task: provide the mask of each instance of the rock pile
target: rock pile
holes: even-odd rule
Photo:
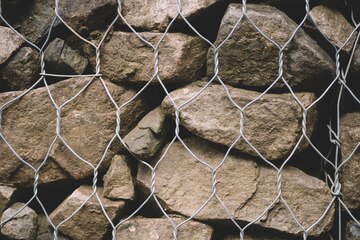
[[[60,1],[57,10],[53,1],[5,1],[3,15],[25,39],[21,38],[4,21],[0,23],[0,239],[23,240],[59,240],[163,239],[212,240],[236,240],[244,233],[244,239],[278,240],[311,238],[316,240],[325,239],[336,231],[335,217],[348,212],[336,212],[337,198],[356,216],[360,209],[360,112],[341,112],[338,139],[334,130],[329,136],[327,127],[333,105],[341,85],[332,83],[338,80],[334,51],[328,46],[341,47],[341,56],[348,60],[356,43],[356,32],[346,12],[335,10],[334,5],[313,1],[310,13],[312,19],[301,24],[293,14],[298,3],[279,0],[255,1],[244,6],[228,0],[185,1],[179,15],[177,1],[121,1],[121,7],[116,0]],[[351,61],[347,79],[351,86],[360,76],[360,46]],[[359,227],[356,221],[346,221],[345,240],[359,239]],[[218,23],[211,32],[217,37],[212,44],[204,33],[209,18]],[[342,161],[340,169],[336,169],[335,157]],[[341,186],[335,182],[333,176],[339,176]],[[337,157],[333,150],[337,146],[340,151]],[[196,31],[187,25],[200,27]]]

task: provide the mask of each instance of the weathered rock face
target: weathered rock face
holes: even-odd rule
[[[4,67],[0,69],[0,73],[1,77],[5,80],[12,90],[23,90],[28,88],[40,78],[39,74],[40,70],[40,60],[38,52],[32,48],[28,47],[23,47],[14,55]]]
[[[3,46],[7,46],[5,47],[1,47],[0,50],[0,65],[6,62],[17,49],[19,49],[23,42],[23,40],[14,32],[9,28],[1,26],[0,27],[0,45]]]
[[[63,107],[61,113],[61,135],[77,154],[92,164],[97,164],[101,159],[108,144],[115,133],[116,125],[116,110],[110,101],[102,85],[98,79],[94,79],[88,88],[73,101]],[[50,145],[56,135],[56,111],[49,98],[46,88],[40,88],[30,92],[3,112],[2,119],[2,132],[6,139],[22,158],[37,168],[43,162]],[[58,139],[50,152],[47,162],[40,170],[40,182],[47,183],[59,180],[72,178],[79,179],[89,176],[93,173],[93,169],[73,155],[63,143]],[[3,159],[0,169],[0,183],[17,184],[33,184],[35,173],[18,160],[4,142],[0,140],[0,159]],[[50,90],[56,103],[60,105],[80,91],[88,82],[91,78],[74,78],[50,86]],[[146,108],[141,98],[137,98],[121,110],[121,134],[126,135],[142,116]],[[110,92],[117,103],[123,103],[132,97],[136,92],[110,83],[106,83]],[[115,141],[106,156],[102,166],[108,166],[110,160],[120,148],[119,142]],[[0,106],[19,94],[15,92],[0,93]]]
[[[245,234],[244,239],[245,240],[285,240],[285,238],[280,238],[269,236],[261,236],[250,234]],[[238,240],[240,239],[239,235],[229,235],[225,237],[221,240]]]
[[[104,197],[115,200],[130,200],[134,198],[134,185],[133,180],[130,169],[128,165],[126,157],[123,155],[115,155],[111,162],[110,168],[109,169],[104,177],[104,191],[103,193]]]
[[[217,179],[217,193],[235,220],[249,222],[254,220],[261,215],[277,196],[276,188],[277,172],[272,168],[259,165],[253,161],[230,155],[218,170]],[[212,175],[210,169],[196,160],[192,156],[179,142],[175,142],[170,148],[163,160],[158,166],[155,181],[155,192],[168,211],[173,211],[186,216],[191,216],[204,204],[211,195],[212,191],[211,183]],[[325,183],[313,177],[309,176],[294,167],[285,167],[282,173],[282,195],[302,225],[308,227],[318,220],[331,202],[332,196]],[[272,208],[267,211],[260,221],[254,224],[261,226],[293,234],[301,234],[301,229],[295,222],[282,202],[278,202]],[[194,154],[214,168],[222,161],[224,154],[205,142],[198,139],[186,139],[185,144],[192,150]],[[230,219],[217,200],[213,197],[208,204],[195,218],[208,221],[212,220],[221,221]],[[309,234],[318,235],[331,227],[334,213],[334,209],[332,207],[326,216]],[[149,189],[151,173],[145,166],[139,164],[138,180],[141,187]]]
[[[345,240],[359,240],[360,238],[360,226],[354,221],[352,220],[348,222],[346,226]]]
[[[6,237],[10,239],[17,240],[34,240],[36,235],[37,229],[37,215],[34,210],[26,206],[23,210],[19,212],[16,216],[2,226],[1,230],[1,234]],[[6,210],[5,210],[1,218],[1,222],[6,220],[13,215],[22,208],[26,204],[20,203],[16,203]]]
[[[171,1],[171,2],[162,0],[160,1],[154,0],[150,0],[145,2],[140,0],[126,0],[122,2],[122,13],[125,18],[130,25],[134,27],[143,29],[164,31],[174,17],[175,18],[178,14],[178,1]],[[183,1],[182,9],[182,13],[186,18],[190,18],[194,16],[198,15],[202,13],[208,8],[215,5],[217,3],[222,1],[220,0],[200,0],[196,1]]]
[[[341,181],[342,187],[341,191],[343,195],[343,200],[348,208],[353,209],[360,207],[360,148],[358,148],[352,158],[351,158],[342,166],[340,170],[341,176]],[[343,161],[348,158],[355,149],[355,148],[360,141],[360,113],[346,113],[342,118],[340,123],[341,135],[341,147],[342,157]]]
[[[302,110],[290,94],[265,94],[263,97],[256,101],[245,110],[244,119],[244,135],[261,154],[269,160],[285,159],[291,153],[302,134]],[[211,85],[189,104],[184,106],[180,112],[181,124],[193,133],[207,140],[229,146],[237,139],[240,134],[240,115],[239,111],[230,101],[221,85]],[[174,91],[169,94],[178,106],[184,103],[190,99],[201,90],[201,87],[192,85]],[[257,97],[260,93],[235,88],[228,86],[228,89],[232,98],[238,105],[242,107]],[[313,109],[308,112],[307,121],[307,129],[308,136],[311,136],[317,117],[316,109]],[[315,95],[311,93],[299,93],[297,96],[305,107],[315,100]],[[257,155],[245,141],[241,140],[234,148],[249,154]],[[162,104],[163,109],[166,114],[173,114],[174,110],[172,104],[167,96]],[[297,150],[302,150],[307,146],[307,142],[303,142]]]
[[[154,66],[154,50],[140,40],[135,34],[124,32],[114,32],[109,41],[102,46],[101,67],[103,77],[113,82],[125,82],[144,83],[150,80],[154,74],[153,68]],[[201,76],[203,67],[205,63],[207,47],[205,43],[199,37],[188,36],[181,33],[168,33],[159,47],[159,75],[162,80],[167,83],[178,83],[191,82],[196,80]],[[156,44],[160,39],[163,33],[153,33],[148,32],[140,34],[151,43]],[[92,65],[95,66],[93,58]],[[96,56],[92,54],[88,57]],[[154,82],[158,81],[155,78]]]
[[[37,235],[35,239],[38,240],[52,240],[54,239],[53,230],[49,222],[45,216],[43,215],[39,215],[38,218],[38,228]],[[69,239],[59,234],[58,236],[58,240],[69,240]]]
[[[0,186],[0,214],[2,214],[5,209],[9,204],[12,200],[13,197],[16,190],[16,189],[11,187],[5,186]]]
[[[169,220],[165,218],[148,218],[138,217],[130,220],[119,227],[117,231],[117,239],[120,240],[157,239],[166,240],[173,240],[173,228],[169,222]],[[213,231],[211,227],[205,224],[198,222],[194,221],[190,221],[178,229],[177,235],[177,239],[198,240],[210,240],[212,236]],[[184,219],[172,216],[175,223],[178,224]]]
[[[271,85],[278,77],[279,63],[279,49],[273,44],[267,40],[247,21],[244,19],[232,35],[219,50],[219,75],[225,83],[236,86],[259,88],[263,89]],[[329,82],[333,79],[335,66],[330,57],[301,29],[299,29],[293,40],[284,52],[284,76],[289,85],[296,90],[305,90],[314,91],[319,90],[319,87]],[[291,20],[286,14],[273,7],[265,5],[259,5],[247,4],[247,15],[256,25],[262,31],[275,42],[282,46],[286,43],[298,25]],[[221,24],[215,45],[218,45],[225,39],[235,25],[241,15],[241,10],[242,6],[238,4],[230,4]],[[214,59],[211,48],[208,55],[208,59],[207,76],[214,76]],[[284,84],[280,82],[273,87],[276,88],[286,88]]]
[[[83,208],[69,220],[67,221],[59,227],[59,231],[74,240],[85,240],[83,239],[96,240],[103,239],[104,235],[109,228],[110,224],[102,211],[96,196],[94,196],[85,204]],[[81,206],[86,201],[93,191],[90,186],[82,186],[76,190],[56,209],[51,213],[50,217],[57,226],[62,221],[67,218]],[[122,201],[112,201],[102,197],[102,189],[99,188],[98,192],[101,202],[109,217],[112,220],[120,214],[124,207],[125,203]]]
[[[76,50],[71,49],[68,45],[66,45],[64,40],[57,38],[51,42],[48,46],[45,51],[45,61],[47,69],[50,73],[69,74],[82,74],[86,69],[88,65],[88,61],[85,57],[81,56],[79,52]]]
[[[131,132],[124,137],[124,141],[133,154],[141,158],[148,159],[154,157],[161,147],[164,140],[165,132],[165,115],[160,107],[158,107],[145,116]]]

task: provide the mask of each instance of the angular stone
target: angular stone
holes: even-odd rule
[[[47,71],[51,73],[64,74],[79,74],[79,75],[84,73],[88,65],[88,61],[85,57],[81,56],[77,50],[74,50],[67,45],[66,45],[64,40],[57,38],[51,42],[45,50],[45,60],[46,66],[48,70]]]
[[[131,170],[128,165],[126,157],[123,155],[115,155],[111,162],[110,168],[109,169],[104,177],[104,191],[103,193],[104,197],[115,200],[130,200],[134,198],[134,192],[135,194],[133,179],[131,174]]]
[[[17,49],[19,49],[23,42],[23,40],[14,32],[9,28],[1,26],[0,27],[0,65],[6,62]]]
[[[146,239],[153,240],[151,239],[172,240],[173,238],[173,228],[170,223],[168,219],[164,218],[150,218],[136,217],[126,222],[122,225],[120,225],[117,231],[117,240],[135,240]],[[178,239],[195,240],[210,240],[212,236],[213,231],[211,227],[205,224],[199,222],[193,221],[189,221],[178,229],[177,236]],[[184,219],[177,217],[172,216],[172,218],[177,225]]]
[[[124,141],[133,154],[141,158],[148,159],[154,157],[161,147],[164,140],[165,132],[165,116],[160,107],[158,107],[152,111],[145,116],[131,132],[124,137]]]
[[[271,167],[258,164],[256,162],[233,155],[229,155],[218,170],[216,180],[216,192],[236,221],[250,222],[258,218],[265,210],[263,217],[255,225],[292,234],[301,234],[302,230],[297,224],[288,211],[282,201],[275,203],[271,209],[266,210],[277,197],[277,171]],[[179,142],[175,142],[157,167],[155,182],[155,193],[166,211],[178,213],[185,216],[191,216],[208,200],[212,193],[212,174],[209,168],[195,159]],[[332,200],[331,192],[325,183],[320,180],[310,176],[295,168],[286,166],[282,171],[282,195],[299,221],[305,228],[309,227],[321,217]],[[184,139],[185,143],[197,157],[214,168],[219,165],[226,153],[219,151],[213,146],[199,139]],[[223,222],[230,221],[228,215],[214,196],[202,211],[194,217],[199,220]],[[313,235],[318,235],[329,230],[332,226],[334,215],[334,209],[332,206],[326,215],[308,234]],[[139,164],[138,180],[139,188],[149,192],[151,172],[146,166]]]
[[[54,238],[53,230],[47,218],[43,215],[39,215],[38,218],[38,228],[37,235],[35,239],[38,240],[53,240]],[[59,234],[58,235],[58,240],[69,240],[69,239]]]
[[[59,227],[59,231],[68,236],[73,240],[82,240],[86,239],[91,240],[96,240],[103,239],[104,235],[110,227],[110,224],[102,211],[99,202],[94,194],[89,201],[71,218]],[[93,191],[90,186],[81,186],[71,194],[68,198],[51,213],[50,218],[57,225],[72,214],[74,212],[89,198]],[[97,192],[100,198],[101,203],[103,206],[110,219],[113,220],[121,214],[125,205],[124,201],[112,201],[103,197],[102,194],[103,189],[99,187]]]
[[[40,78],[39,74],[40,70],[40,62],[39,53],[35,49],[28,47],[23,47],[14,55],[4,67],[0,69],[0,73],[1,77],[5,80],[12,90],[23,90],[29,88],[33,84]]]
[[[140,0],[126,0],[122,2],[122,13],[125,18],[130,25],[134,27],[149,30],[155,30],[164,31],[174,17],[175,18],[178,14],[178,1],[164,1],[150,0],[145,2]],[[183,1],[182,9],[182,13],[186,18],[190,18],[196,16],[205,12],[208,8],[213,6],[222,1],[223,0],[199,0],[195,1]]]
[[[280,238],[272,236],[259,235],[249,234],[245,233],[244,238],[244,240],[285,240],[289,238]],[[222,240],[239,240],[240,238],[240,236],[238,235],[227,235],[229,236],[225,236]]]
[[[103,44],[101,58],[101,66],[103,77],[113,82],[124,82],[145,83],[151,79],[154,74],[153,70],[154,64],[154,50],[144,43],[134,33],[120,32],[114,32],[108,42]],[[201,75],[205,64],[207,47],[204,41],[197,37],[187,35],[180,33],[168,33],[159,46],[159,75],[162,80],[167,83],[178,83],[191,82],[198,79]],[[157,33],[146,32],[140,34],[146,39],[154,44],[158,42],[163,34]],[[94,58],[91,65],[95,66]],[[91,57],[96,56],[91,53]],[[158,81],[154,78],[154,82]]]
[[[34,240],[36,236],[37,228],[37,219],[38,217],[35,211],[27,206],[23,209],[15,216],[9,221],[2,226],[1,230],[1,234],[6,237],[13,240]],[[6,210],[5,210],[1,218],[1,222],[5,221],[11,217],[25,205],[24,203],[16,203]]]
[[[76,153],[91,164],[97,164],[102,159],[105,150],[111,139],[115,135],[116,125],[116,110],[105,91],[99,79],[94,79],[92,83],[76,98],[64,106],[61,111],[60,126],[61,136]],[[37,168],[43,161],[50,146],[56,135],[56,111],[50,100],[46,88],[39,88],[29,92],[2,112],[2,133],[21,158]],[[46,163],[40,170],[40,183],[47,183],[69,178],[80,179],[93,175],[93,169],[74,155],[58,138],[51,150]],[[0,182],[15,185],[32,185],[34,180],[34,172],[17,158],[4,142],[0,139]],[[48,86],[58,106],[77,94],[92,78],[74,78]],[[142,117],[147,108],[142,98],[138,97],[121,109],[121,136],[127,134]],[[111,83],[106,83],[110,93],[118,104],[128,101],[136,92]],[[109,165],[112,158],[120,148],[120,142],[116,140],[109,149],[99,170],[101,171]],[[0,106],[19,95],[17,92],[0,93]]]
[[[16,189],[11,187],[5,186],[1,186],[0,184],[0,214],[2,214],[5,209],[9,204],[12,200],[13,197],[16,190]]]
[[[355,152],[353,156],[341,167],[340,171],[341,183],[342,185],[341,192],[343,195],[343,200],[347,207],[351,209],[355,209],[360,207],[360,147]],[[341,117],[340,126],[341,133],[340,135],[342,160],[348,159],[351,154],[360,141],[360,113],[348,113]]]
[[[235,86],[247,87],[264,89],[269,86],[278,78],[279,64],[279,49],[259,33],[247,20],[243,19],[229,39],[225,42],[219,50],[219,75],[225,83]],[[286,48],[284,52],[284,77],[290,86],[297,90],[316,91],[331,81],[335,75],[335,64],[322,48],[301,29],[299,29],[291,43]],[[287,42],[298,25],[294,22],[284,13],[271,6],[261,5],[247,4],[247,15],[256,25],[260,29],[269,37],[282,47]],[[223,18],[215,44],[218,45],[225,39],[235,25],[241,15],[242,4],[230,4]],[[211,48],[208,55],[208,61],[207,76],[214,76],[214,58]],[[285,84],[281,80],[272,89],[286,89]]]
[[[266,94],[246,108],[244,114],[244,135],[253,146],[268,160],[275,160],[287,158],[296,145],[302,134],[302,110],[291,94]],[[224,145],[229,146],[237,139],[240,134],[240,115],[239,111],[230,101],[221,85],[210,85],[207,89],[180,110],[180,123],[194,134],[210,141]],[[178,106],[186,102],[201,90],[201,87],[194,85],[190,85],[174,91],[169,94]],[[243,107],[252,100],[259,96],[258,92],[249,91],[227,86],[232,98],[239,106]],[[307,135],[310,137],[313,131],[317,117],[316,107],[309,110],[307,116]],[[298,93],[297,96],[304,106],[308,106],[316,99],[314,94],[310,93]],[[243,139],[233,147],[239,150],[246,153],[259,156]],[[167,96],[161,105],[166,114],[173,114],[174,110],[173,106]],[[306,148],[309,142],[303,140],[296,150],[300,151]]]
[[[360,238],[360,225],[355,222],[355,221],[352,220],[348,222],[346,226],[345,240],[359,240]]]

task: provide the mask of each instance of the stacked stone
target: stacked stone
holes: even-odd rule
[[[1,111],[1,133],[7,141],[0,139],[0,189],[1,239],[51,240],[56,231],[60,240],[78,240],[135,239],[172,239],[176,228],[177,239],[203,240],[240,239],[241,232],[233,223],[243,227],[249,224],[262,231],[245,230],[243,239],[302,239],[304,233],[315,239],[324,239],[334,227],[336,197],[327,183],[291,165],[292,159],[306,156],[305,152],[312,148],[309,141],[317,134],[323,109],[315,102],[337,76],[331,46],[338,46],[344,56],[350,56],[356,37],[348,38],[355,29],[340,12],[317,1],[310,13],[318,28],[308,21],[301,29],[282,9],[289,1],[270,0],[247,4],[247,16],[242,16],[243,5],[224,0],[183,1],[183,18],[195,24],[219,14],[220,9],[226,9],[221,19],[210,20],[220,23],[214,45],[221,46],[215,53],[213,47],[193,31],[187,30],[185,21],[178,14],[178,1],[124,1],[118,10],[117,0],[60,1],[60,19],[54,20],[52,32],[49,27],[54,17],[54,1],[36,0],[31,3],[24,1],[5,1],[5,11],[26,6],[30,9],[11,19],[11,24],[32,43],[41,44],[49,38],[43,49],[46,72],[56,75],[82,75],[94,72],[99,67],[103,82],[97,77],[52,78],[48,88],[37,85],[25,95]],[[40,56],[38,51],[3,24],[0,28],[0,107],[21,94],[12,90],[25,90],[40,79]],[[340,169],[342,201],[355,214],[360,206],[360,155],[357,147],[360,141],[360,112],[350,112],[341,116],[341,157],[345,162]],[[70,195],[59,193],[61,202],[46,212],[35,204],[23,204],[29,200],[23,189],[32,189],[35,181],[40,187],[63,187],[70,183],[76,186]],[[102,37],[119,9],[127,22],[119,18],[100,47],[100,67],[96,65],[96,53],[91,46],[70,33],[63,34],[64,24],[97,45]],[[347,240],[357,239],[359,227],[355,221],[348,221],[345,236]],[[360,48],[356,50],[350,72],[351,76],[360,77]],[[120,142],[117,136],[117,107],[127,102],[120,110]],[[127,23],[135,28],[156,50],[127,28]],[[150,93],[137,95],[138,90],[150,81]],[[54,104],[61,106],[60,129],[56,128],[58,117]],[[154,59],[158,49],[158,75],[154,75]],[[39,197],[42,203],[53,202],[52,196],[45,195]],[[183,139],[172,141],[178,126]],[[138,213],[137,209],[150,196],[148,203]],[[66,102],[86,86],[85,90],[71,101]],[[172,90],[167,96],[162,89],[162,85]],[[170,222],[159,209],[160,205],[171,220]],[[115,228],[116,224],[129,216],[133,216]],[[206,32],[205,27],[200,24],[199,32]],[[321,41],[320,32],[328,38]],[[174,119],[180,123],[174,130]],[[329,141],[327,134],[321,141]],[[210,85],[201,91],[210,80]],[[19,158],[32,166],[25,165]]]

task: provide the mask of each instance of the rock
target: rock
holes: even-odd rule
[[[273,44],[267,40],[247,21],[243,20],[232,35],[222,46],[219,50],[219,75],[225,83],[235,86],[263,89],[269,86],[278,78],[279,63],[279,49]],[[316,91],[332,81],[335,75],[335,64],[322,48],[301,29],[299,29],[292,42],[284,51],[284,75],[285,79],[294,90]],[[271,6],[261,5],[247,4],[247,15],[262,31],[274,41],[282,46],[290,37],[298,25],[294,22],[284,13]],[[215,44],[218,45],[225,39],[240,17],[242,5],[238,4],[230,4],[223,18]],[[208,54],[208,62],[207,75],[212,77],[214,74],[214,58],[211,48]],[[284,83],[279,81],[272,89],[283,89],[288,91]]]
[[[23,209],[15,216],[9,221],[4,224],[1,229],[1,234],[6,237],[13,240],[34,240],[36,235],[37,229],[37,216],[36,212],[27,206]],[[1,218],[1,222],[5,221],[11,217],[25,205],[24,203],[16,203],[6,210],[5,210]]]
[[[277,196],[276,184],[277,180],[277,171],[270,167],[261,165],[253,161],[232,155],[229,156],[217,172],[216,187],[219,198],[223,201],[234,220],[244,222],[251,222],[261,215]],[[166,211],[175,212],[184,216],[191,216],[205,203],[212,193],[212,175],[210,169],[193,158],[180,142],[175,142],[157,167],[155,182],[155,193]],[[331,192],[325,183],[320,180],[310,176],[295,168],[287,166],[282,170],[282,195],[302,225],[307,228],[317,221],[325,211],[332,199]],[[281,200],[273,206],[255,225],[293,234],[301,234],[302,230],[293,219]],[[199,139],[184,139],[186,144],[196,156],[214,168],[219,165],[223,158],[225,153],[219,151],[213,146]],[[230,222],[229,217],[217,200],[213,197],[204,209],[196,215],[195,219],[203,221]],[[332,206],[325,218],[308,233],[316,236],[331,229],[334,216],[334,210]],[[137,179],[141,190],[148,192],[150,187],[151,171],[145,166],[140,163]]]
[[[171,2],[165,1],[160,1],[152,0],[144,2],[140,0],[126,0],[122,2],[122,13],[125,18],[130,25],[137,28],[149,30],[153,30],[164,31],[169,24],[173,18],[177,17],[178,13],[178,1],[172,1]],[[223,0],[199,0],[197,1],[183,1],[182,10],[184,17],[189,18],[196,16],[205,12],[210,7],[217,6],[215,5]]]
[[[73,240],[82,240],[86,239],[91,240],[96,240],[103,239],[105,233],[109,230],[110,224],[106,218],[95,195],[89,200],[79,212],[59,227],[59,231],[68,236]],[[67,218],[86,201],[93,191],[90,186],[81,186],[71,194],[68,198],[51,213],[50,218],[57,225],[62,221]],[[110,219],[113,220],[121,214],[125,205],[124,201],[112,201],[102,197],[102,188],[98,188],[98,193],[101,202]]]
[[[154,157],[161,147],[164,140],[165,132],[165,116],[160,107],[158,107],[152,111],[144,117],[132,131],[124,137],[124,141],[133,154],[141,158],[148,159]]]
[[[0,213],[1,215],[7,206],[8,208],[9,203],[11,203],[13,197],[16,190],[16,189],[11,187],[5,186],[1,186],[0,184]]]
[[[129,240],[149,239],[173,240],[173,228],[170,223],[168,219],[164,218],[149,218],[137,217],[130,220],[119,226],[117,233],[117,240]],[[178,239],[195,240],[210,240],[212,236],[213,231],[211,227],[205,224],[199,222],[193,221],[189,221],[178,229],[177,235]],[[171,216],[176,224],[178,224],[185,219],[178,217]]]
[[[38,218],[38,228],[37,235],[35,239],[38,240],[53,240],[54,238],[54,236],[52,228],[47,218],[43,215],[39,215]],[[69,240],[69,239],[63,236],[59,235],[58,236],[58,240]]]
[[[289,156],[302,134],[302,110],[293,98],[291,94],[265,94],[263,97],[256,101],[245,110],[244,119],[244,135],[261,154],[269,160],[274,160],[283,159]],[[180,112],[180,123],[194,134],[210,141],[224,145],[229,146],[237,139],[240,134],[240,118],[239,111],[230,101],[221,85],[211,85],[189,104],[184,106]],[[190,99],[201,90],[200,86],[190,85],[180,89],[176,90],[170,93],[172,98],[178,106],[184,103]],[[227,86],[233,100],[240,106],[244,106],[255,98],[259,96],[258,92],[249,91]],[[316,107],[310,109],[307,115],[307,133],[310,138],[313,131],[317,117]],[[243,139],[233,147],[243,152],[257,156],[257,154]],[[300,93],[296,95],[306,107],[316,99],[315,95],[311,93]],[[161,105],[166,114],[173,114],[174,110],[172,104],[167,96]],[[303,140],[297,150],[300,151],[306,148],[309,142]]]
[[[77,74],[79,75],[84,73],[88,65],[88,61],[85,57],[81,56],[77,50],[74,50],[67,45],[66,45],[64,40],[57,38],[51,42],[48,46],[45,51],[45,60],[47,71],[51,73],[64,74]]]
[[[103,44],[101,58],[101,66],[103,77],[115,83],[123,82],[146,83],[153,77],[154,56],[154,50],[140,40],[137,36],[132,33],[122,32],[114,32],[108,43]],[[159,47],[159,75],[162,80],[167,83],[178,83],[191,82],[198,79],[201,75],[205,64],[207,47],[205,43],[198,37],[188,36],[181,33],[168,33]],[[140,34],[146,39],[155,45],[160,39],[163,33],[154,33],[147,32]],[[94,58],[91,65],[95,66]],[[88,58],[95,56],[93,53]],[[158,82],[155,78],[154,82]]]
[[[0,65],[5,63],[12,55],[17,49],[19,49],[23,42],[23,40],[14,32],[9,28],[1,26],[0,27],[0,54]]]
[[[359,240],[360,238],[360,225],[355,222],[355,221],[352,220],[348,222],[346,226],[345,240]]]
[[[4,80],[5,80],[12,90],[24,90],[30,87],[40,78],[39,74],[40,70],[40,60],[38,52],[32,48],[28,47],[22,47],[9,61],[1,70],[0,68],[0,74]]]
[[[73,101],[63,107],[61,113],[61,135],[77,154],[92,164],[97,164],[103,156],[105,150],[111,139],[115,135],[116,125],[116,111],[98,78],[93,80],[89,87]],[[56,111],[49,98],[46,88],[39,88],[30,92],[2,112],[2,134],[21,157],[34,166],[38,167],[43,160],[56,134]],[[65,179],[81,179],[93,175],[93,169],[79,159],[58,139],[52,148],[47,161],[40,171],[40,183],[48,183]],[[1,139],[0,141],[0,159],[7,159],[0,167],[0,183],[5,183],[13,185],[33,185],[34,177],[34,172],[19,161]],[[59,106],[80,91],[88,82],[91,78],[82,77],[62,81],[49,87],[55,101]],[[127,134],[141,118],[147,109],[146,104],[140,96],[121,109],[121,136]],[[116,103],[121,104],[130,99],[137,92],[109,83],[105,83]],[[109,149],[99,170],[101,172],[110,165],[110,160],[120,148],[120,142],[116,140]],[[12,92],[0,94],[0,106],[15,97],[20,93]]]
[[[289,238],[282,238],[274,237],[270,235],[271,236],[260,235],[262,236],[250,234],[245,233],[244,240],[284,240]],[[229,236],[225,236],[222,240],[239,240],[240,238],[240,236],[238,235],[227,235]]]
[[[353,60],[351,67],[352,67],[351,70],[358,76],[360,76],[360,45],[357,45],[356,48]]]
[[[345,44],[345,43],[350,36],[354,29],[354,28],[345,18],[340,12],[333,8],[323,5],[318,5],[311,10],[310,14],[312,18],[316,24],[318,28],[317,28],[311,23],[306,24],[306,28],[310,31],[319,36],[322,32],[322,34],[326,36],[330,42],[339,48],[346,44],[342,49],[349,54],[356,40],[356,32],[352,36],[349,41]],[[320,36],[324,42],[328,43],[328,41],[324,40],[322,36]],[[329,48],[333,48],[330,44]],[[320,29],[321,33],[319,32]]]
[[[103,193],[104,197],[114,200],[130,200],[134,198],[135,193],[133,179],[131,174],[131,170],[128,165],[126,157],[123,155],[115,155],[111,162],[110,168],[109,169],[104,177],[104,191]]]
[[[360,148],[358,148],[352,157],[341,167],[340,171],[340,175],[341,179],[340,181],[342,185],[341,192],[343,195],[343,200],[347,207],[351,209],[355,209],[360,207]],[[341,117],[340,124],[340,129],[341,133],[340,137],[341,145],[341,153],[343,161],[348,158],[355,148],[360,141],[360,113],[348,113]]]

